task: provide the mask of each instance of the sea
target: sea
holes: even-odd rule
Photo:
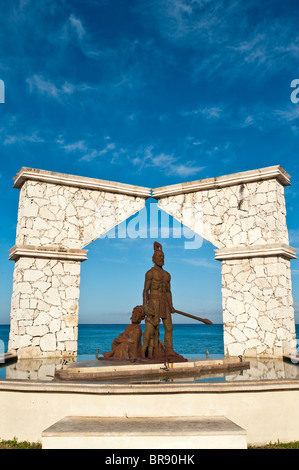
[[[173,335],[173,347],[176,352],[187,357],[206,357],[207,351],[210,357],[224,357],[223,330],[223,324],[217,324],[210,325],[200,324],[174,324]],[[78,329],[78,357],[88,356],[95,357],[96,350],[100,356],[104,352],[110,351],[113,339],[126,329],[127,324],[79,324]],[[6,352],[8,347],[9,331],[9,325],[0,325],[0,354]],[[160,328],[160,337],[163,341],[164,333],[163,326],[161,323]],[[296,336],[299,340],[299,323],[296,326]],[[144,324],[140,325],[144,330]]]

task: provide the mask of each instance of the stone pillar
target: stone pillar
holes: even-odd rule
[[[80,264],[87,259],[85,247],[90,243],[144,207],[146,198],[150,197],[151,190],[147,188],[83,177],[27,168],[22,168],[15,178],[15,187],[20,189],[17,232],[15,245],[10,251],[10,259],[15,261],[11,310],[11,321],[9,343],[9,351],[16,353],[19,358],[42,357],[71,357],[77,355],[77,348],[80,272]]]
[[[32,247],[15,247],[10,250],[10,259],[15,261],[13,284],[13,290],[11,306],[11,319],[9,343],[8,347],[10,352],[17,353],[19,358],[41,357],[74,357],[77,353],[78,319],[79,306],[80,264],[86,259],[86,250],[72,250],[61,252],[50,249]]]
[[[245,249],[224,249],[216,250],[216,259],[222,261],[222,293],[224,340],[225,356],[233,356],[278,358],[296,351],[296,338],[293,303],[290,264],[290,259],[296,258],[294,249],[286,245],[275,245],[271,246],[249,247]]]

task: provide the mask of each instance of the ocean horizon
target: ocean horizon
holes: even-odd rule
[[[190,355],[198,355],[205,356],[208,349],[210,356],[218,355],[216,356],[224,356],[223,329],[223,323],[210,325],[200,324],[174,324],[173,333],[173,346],[175,351],[181,354]],[[111,346],[113,339],[126,329],[127,324],[78,324],[78,356],[95,355],[97,349],[99,355],[111,350]],[[0,353],[7,352],[10,325],[0,325]],[[164,332],[163,323],[160,326],[160,337],[162,341],[164,337]],[[296,324],[296,338],[299,338],[299,324]],[[142,331],[146,325],[141,324]]]

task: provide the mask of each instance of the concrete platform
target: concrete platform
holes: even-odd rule
[[[42,436],[42,449],[49,449],[243,449],[247,448],[247,434],[245,430],[224,416],[200,417],[166,417],[160,418],[138,417],[93,417],[67,416],[43,431]]]
[[[62,369],[55,372],[55,379],[59,380],[76,381],[104,381],[131,380],[149,379],[155,377],[161,378],[174,377],[200,377],[204,374],[222,373],[235,371],[239,371],[250,368],[250,362],[246,361],[241,362],[239,359],[233,358],[205,359],[193,361],[161,364],[161,363],[140,364],[127,362],[119,363],[115,361],[103,360],[86,361],[68,365]]]

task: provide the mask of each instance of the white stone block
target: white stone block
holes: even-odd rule
[[[44,277],[44,273],[42,271],[38,270],[30,269],[31,270],[26,270],[24,273],[24,281],[35,282],[43,277]]]
[[[38,281],[32,284],[32,286],[33,288],[37,289],[42,293],[43,293],[52,286],[51,285],[49,282],[42,281]]]
[[[80,288],[71,286],[72,287],[68,287],[65,289],[66,299],[78,299],[79,297],[79,289]]]
[[[245,307],[243,303],[243,302],[236,300],[232,298],[229,298],[227,301],[227,309],[231,314],[235,316],[240,314],[245,313]]]
[[[236,343],[234,343],[227,345],[227,352],[229,356],[236,356],[243,355],[245,349],[245,345],[240,343],[234,342]]]
[[[50,315],[44,312],[41,312],[36,318],[34,321],[34,324],[35,326],[40,325],[48,325],[52,318]]]
[[[238,342],[243,343],[247,340],[246,336],[240,331],[238,327],[234,327],[231,329],[231,333],[232,335]]]
[[[61,297],[57,288],[50,287],[44,294],[44,297],[45,301],[51,305],[57,306],[61,305]]]
[[[42,351],[47,352],[51,352],[56,350],[56,338],[54,333],[49,333],[47,334],[41,338],[40,343],[40,347]]]
[[[74,335],[74,331],[72,327],[66,327],[57,333],[57,340],[61,342],[67,341],[71,341],[75,339]]]
[[[43,324],[43,325],[34,326],[28,327],[26,327],[26,333],[34,337],[38,336],[39,337],[44,336],[47,332],[48,334],[49,330],[47,326]]]

